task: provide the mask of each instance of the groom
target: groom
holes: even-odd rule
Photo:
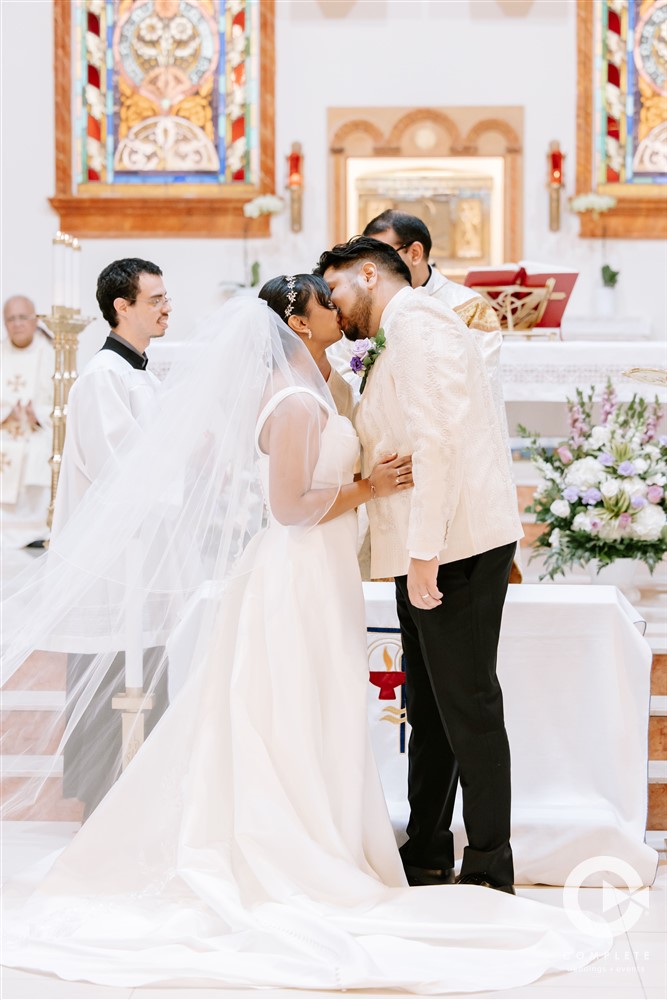
[[[411,813],[402,858],[409,883],[415,885],[453,882],[454,846],[450,828],[458,780],[463,788],[463,816],[468,840],[458,881],[513,892],[513,864],[510,843],[510,755],[503,714],[502,694],[496,674],[496,656],[503,606],[516,543],[522,535],[506,447],[481,354],[454,311],[411,288],[410,272],[394,248],[369,237],[357,237],[322,254],[316,271],[328,282],[346,337],[352,341],[375,336],[382,328],[386,344],[375,356],[357,412],[356,425],[362,443],[364,476],[385,453],[396,451],[413,456],[414,490],[368,504],[371,537],[371,578],[394,577],[406,669],[407,712],[411,728],[408,789]]]

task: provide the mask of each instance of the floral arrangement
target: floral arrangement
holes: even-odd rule
[[[374,338],[366,338],[355,342],[350,363],[351,370],[362,377],[360,388],[360,395],[364,391],[370,370],[380,354],[386,348],[386,341],[384,331],[381,327]]]
[[[575,213],[580,214],[590,211],[595,219],[617,205],[617,199],[612,196],[591,192],[573,197],[569,203],[570,209]],[[602,285],[607,288],[615,288],[620,272],[614,270],[608,264],[604,264],[601,269]],[[604,226],[602,247],[604,260],[605,250]]]
[[[243,205],[243,213],[246,218],[257,218],[263,215],[269,215],[278,214],[284,207],[284,200],[275,194],[264,194],[256,197]]]
[[[595,192],[578,195],[571,199],[569,203],[571,211],[578,214],[590,211],[596,216],[609,210],[615,207],[617,203],[616,198],[612,196],[599,194]]]
[[[546,550],[546,577],[552,579],[574,565],[596,560],[601,567],[624,557],[644,561],[652,572],[667,550],[667,521],[665,489],[667,482],[667,436],[655,437],[663,411],[657,398],[651,403],[636,395],[626,404],[618,403],[614,388],[609,380],[601,398],[601,414],[599,424],[593,421],[594,386],[587,395],[577,389],[575,402],[568,400],[570,432],[568,441],[553,450],[539,445],[537,437],[519,427],[522,436],[531,438],[529,447],[532,460],[543,478],[528,509],[547,528],[534,544],[538,550]]]
[[[272,215],[280,213],[284,207],[284,199],[274,194],[262,194],[243,204],[243,214],[246,219],[254,219],[264,215]],[[247,255],[247,224],[246,222],[244,237],[244,271],[247,280],[249,276],[249,287],[254,288],[260,285],[260,263],[255,259],[248,268]]]

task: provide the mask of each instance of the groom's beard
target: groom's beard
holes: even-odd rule
[[[360,291],[347,316],[342,316],[342,327],[344,335],[348,340],[354,341],[371,337],[371,322],[372,308],[371,293]]]

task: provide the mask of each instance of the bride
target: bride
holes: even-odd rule
[[[74,701],[66,707],[64,743],[82,714],[93,709],[95,690],[117,650],[125,650],[128,687],[136,687],[136,665],[142,649],[163,649],[162,668],[186,678],[173,703],[109,793],[49,870],[18,881],[5,892],[4,964],[124,988],[169,981],[213,981],[228,987],[325,989],[394,988],[422,994],[504,989],[531,982],[550,970],[578,968],[610,948],[609,931],[579,931],[565,911],[472,885],[408,888],[370,749],[366,723],[367,661],[363,598],[356,556],[355,505],[410,485],[409,461],[397,457],[375,469],[369,480],[353,481],[359,446],[350,421],[336,413],[328,387],[305,345],[307,330],[332,319],[327,293],[312,276],[285,277],[271,301],[279,316],[260,301],[233,300],[213,319],[165,381],[158,417],[91,489],[75,515],[34,571],[18,581],[4,603],[6,677],[30,657],[81,656],[81,678]],[[195,643],[182,640],[192,620],[200,622]],[[306,323],[285,325],[294,314]]]

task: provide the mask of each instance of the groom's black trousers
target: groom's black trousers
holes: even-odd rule
[[[443,869],[454,868],[454,844],[450,828],[458,780],[462,786],[463,816],[468,842],[464,852],[461,873],[486,872],[494,882],[512,885],[514,878],[510,836],[510,751],[504,723],[502,692],[496,674],[497,647],[504,603],[516,542],[486,552],[440,566],[437,581],[443,596],[441,606],[426,611],[415,608],[409,601],[406,576],[396,578],[397,605],[406,664],[406,699],[408,720],[410,724],[408,794],[411,813],[407,831],[409,839],[400,851],[404,864],[423,868]]]

